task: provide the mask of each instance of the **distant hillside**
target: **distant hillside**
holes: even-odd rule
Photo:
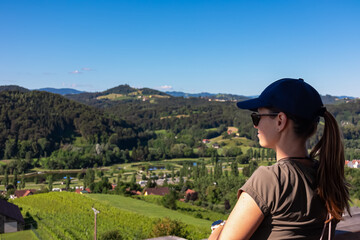
[[[22,86],[12,85],[3,85],[5,86],[0,86],[0,92],[7,91],[15,91],[24,92],[28,92],[31,90],[21,87]]]
[[[169,96],[169,95],[163,92],[156,90],[148,88],[138,88],[140,89],[130,87],[130,86],[126,84],[124,85],[120,85],[116,87],[109,89],[101,93],[104,95],[113,93],[117,94],[132,95],[152,95]]]
[[[182,97],[186,98],[193,97],[212,97],[216,95],[217,94],[206,93],[208,92],[196,93],[188,93],[176,91],[166,91],[165,93],[175,97]]]
[[[96,109],[67,99],[59,95],[46,92],[34,91],[24,93],[12,92],[0,92],[0,158],[20,157],[24,159],[27,154],[32,157],[44,156],[45,152],[49,155],[53,151],[59,148],[62,143],[71,143],[77,137],[81,137],[89,143],[95,144],[107,141],[111,135],[117,133],[118,137],[114,140],[123,148],[132,148],[137,142],[137,131],[130,125],[123,121],[111,119],[105,116],[104,113]]]
[[[355,98],[354,97],[346,96],[335,96],[327,95],[323,96],[323,94],[321,97],[324,104],[337,104],[351,102],[355,100]]]
[[[138,88],[140,89],[130,87],[130,86],[126,84],[124,85],[120,85],[102,92],[90,93],[82,93],[78,94],[66,95],[67,98],[89,105],[97,107],[103,107],[112,106],[119,101],[156,101],[153,99],[170,98],[171,96],[163,92],[156,90],[148,88]]]
[[[215,94],[206,92],[196,93],[187,93],[175,91],[167,91],[165,93],[175,97],[179,97],[190,98],[190,97],[201,98],[216,99],[230,101],[239,101],[248,99],[251,97],[241,96],[243,95],[227,94],[221,93]]]
[[[53,88],[43,88],[39,89],[36,90],[40,91],[44,91],[48,92],[62,95],[71,94],[76,94],[83,93],[83,91],[75,90],[77,89],[65,88],[59,88],[61,89]]]

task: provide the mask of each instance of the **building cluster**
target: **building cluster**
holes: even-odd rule
[[[360,168],[360,160],[351,160],[353,161],[346,160],[345,163],[346,166],[352,168]]]

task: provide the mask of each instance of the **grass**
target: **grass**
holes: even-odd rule
[[[176,202],[177,206],[177,207],[176,211],[191,216],[202,219],[209,220],[212,222],[221,219],[226,219],[228,218],[228,214],[224,214],[217,212],[215,212],[205,208],[191,204],[191,200],[189,203],[178,201]],[[162,206],[161,201],[163,197],[161,196],[153,195],[149,195],[151,196],[135,196],[133,197],[149,203],[156,204]]]
[[[232,147],[239,147],[243,153],[246,153],[249,148],[250,150],[251,146],[254,146],[254,141],[252,140],[250,140],[244,137],[234,137],[230,139],[224,139],[223,136],[220,136],[210,139],[210,143],[207,144],[208,147],[210,147],[216,142],[219,144],[223,143],[226,145],[217,150],[220,155],[222,154],[222,149]]]
[[[208,128],[210,129],[205,129],[206,132],[215,131],[219,130],[217,129],[219,128]]]
[[[160,130],[155,130],[155,134],[160,135],[160,134],[164,134],[168,133],[168,131],[164,129]]]
[[[171,219],[176,220],[192,225],[203,228],[207,228],[211,225],[212,221],[201,219],[196,218],[173,210],[168,209],[164,207],[154,204],[131,198],[118,195],[91,194],[85,196],[89,197],[97,201],[109,204],[114,207],[131,212],[134,212],[148,217],[155,218],[161,218],[168,217]]]
[[[31,230],[24,230],[26,231],[21,231],[13,233],[0,234],[0,240],[20,240],[18,239],[25,240],[36,240],[38,239],[35,235]]]
[[[106,99],[115,100],[119,98],[123,97],[123,94],[118,94],[113,93],[106,95],[97,97],[97,99]]]

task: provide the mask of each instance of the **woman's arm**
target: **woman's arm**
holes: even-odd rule
[[[209,237],[208,240],[224,239],[228,240],[249,239],[264,219],[264,216],[260,209],[256,203],[250,195],[245,192],[242,192],[235,206],[226,222],[226,224],[217,228]]]

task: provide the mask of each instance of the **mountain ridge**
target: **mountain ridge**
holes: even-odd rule
[[[191,98],[189,97],[202,98],[217,99],[229,101],[241,101],[257,97],[257,95],[249,96],[233,94],[223,93],[211,93],[207,92],[193,93],[188,93],[180,91],[165,91],[165,92],[149,88],[134,88],[126,84],[122,84],[115,87],[106,90],[101,92],[90,92],[82,91],[72,88],[51,88],[49,87],[31,90],[17,85],[6,85],[0,86],[0,92],[5,91],[18,91],[22,92],[35,91],[43,91],[62,95],[67,97],[70,99],[79,101],[84,103],[84,99],[87,99],[87,102],[92,100],[97,101],[99,96],[105,96],[111,94],[124,94],[126,95],[133,94],[133,96],[148,95],[169,96],[174,97],[178,97]],[[356,99],[356,97],[343,95],[339,96],[335,96],[327,94],[325,95],[321,95],[324,104],[333,104],[339,102],[350,101]]]

